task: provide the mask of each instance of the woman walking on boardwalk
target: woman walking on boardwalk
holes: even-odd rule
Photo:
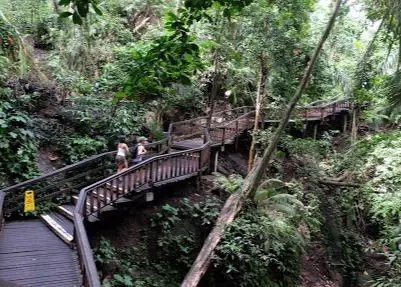
[[[134,160],[135,163],[140,163],[143,159],[143,155],[147,152],[144,146],[147,140],[147,138],[143,137],[139,137],[138,140],[138,144],[136,150],[136,156]]]
[[[118,173],[124,170],[129,167],[128,166],[127,157],[129,153],[129,149],[126,143],[125,142],[125,137],[120,137],[119,144],[118,142],[117,149],[116,161],[117,169],[117,173]]]

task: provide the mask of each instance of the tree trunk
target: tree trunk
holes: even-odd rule
[[[59,4],[58,6],[58,1],[56,0],[52,0],[53,5],[55,13],[59,14],[60,13]]]
[[[358,105],[356,104],[355,103],[352,112],[352,117],[351,134],[351,143],[354,143],[357,139],[357,126],[358,112]]]
[[[249,173],[252,169],[254,164],[255,152],[256,141],[255,136],[256,131],[258,130],[260,114],[261,105],[263,101],[265,96],[266,86],[266,82],[268,71],[268,70],[265,63],[265,56],[263,52],[261,52],[260,55],[260,68],[258,86],[255,105],[255,118],[252,139],[252,141],[249,153],[248,170]]]
[[[211,128],[212,116],[214,111],[215,105],[215,100],[216,98],[221,85],[221,75],[219,69],[219,65],[220,63],[218,54],[215,51],[214,56],[214,68],[213,79],[211,95],[209,99],[207,119],[207,123],[206,124],[207,128]]]
[[[318,56],[333,26],[342,2],[342,0],[337,0],[333,12],[322,36],[315,49],[310,61],[307,66],[302,79],[293,97],[287,107],[287,109],[273,138],[268,147],[265,151],[261,160],[255,166],[245,179],[244,183],[240,190],[230,196],[224,205],[216,222],[215,226],[205,241],[203,246],[191,268],[182,282],[181,287],[193,287],[197,286],[204,273],[206,272],[210,263],[212,256],[217,245],[220,241],[224,231],[225,226],[233,221],[235,217],[241,209],[246,199],[252,196],[258,187],[268,164],[276,147],[282,133],[288,123],[291,113],[295,107],[303,92],[309,79]]]

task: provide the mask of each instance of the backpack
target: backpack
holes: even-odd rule
[[[135,159],[137,157],[138,149],[138,145],[137,143],[134,147],[130,148],[130,152],[133,159]]]

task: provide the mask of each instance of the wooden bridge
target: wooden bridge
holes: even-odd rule
[[[152,190],[160,186],[193,178],[198,178],[210,168],[210,159],[213,148],[236,143],[237,136],[253,127],[255,110],[251,107],[241,107],[225,111],[213,113],[211,127],[206,130],[206,116],[171,124],[168,132],[163,140],[146,145],[152,156],[146,160],[118,174],[114,173],[114,162],[115,152],[104,153],[31,180],[0,190],[0,286],[84,286],[99,287],[100,283],[86,231],[85,224],[102,219],[102,213],[118,209],[119,205],[131,202],[143,196],[152,201]],[[350,103],[345,98],[328,103],[317,102],[305,107],[298,108],[294,119],[306,122],[320,121],[350,110]],[[53,210],[43,213],[36,219],[3,220],[23,209],[25,190],[34,190],[36,203],[63,198],[63,202]],[[278,121],[281,115],[275,111],[265,109],[262,113],[262,123]]]

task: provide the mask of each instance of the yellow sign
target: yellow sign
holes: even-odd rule
[[[25,212],[35,211],[34,191],[28,190],[29,191],[25,191],[24,211]]]

